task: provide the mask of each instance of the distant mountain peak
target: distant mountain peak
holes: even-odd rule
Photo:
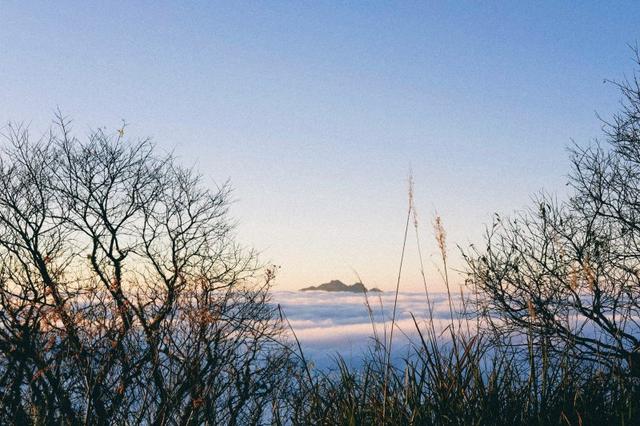
[[[331,280],[330,282],[314,286],[306,287],[299,290],[302,291],[317,291],[340,292],[350,292],[354,293],[375,292],[380,292],[382,291],[376,288],[368,289],[361,283],[357,282],[351,285],[348,285],[339,280]]]

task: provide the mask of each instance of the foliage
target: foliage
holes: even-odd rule
[[[613,368],[624,368],[624,374],[640,377],[640,215],[640,86],[636,73],[633,78],[617,84],[623,97],[621,112],[604,125],[606,144],[597,142],[585,148],[575,147],[572,151],[572,168],[570,184],[574,192],[567,202],[559,202],[547,195],[542,195],[534,208],[512,219],[497,219],[485,238],[486,248],[476,249],[467,255],[471,284],[477,288],[481,298],[479,308],[496,331],[506,338],[524,332],[529,333],[537,344],[545,344],[560,352],[570,352],[582,360],[594,362]]]
[[[235,244],[227,212],[230,193],[226,185],[213,192],[204,188],[196,174],[177,165],[171,156],[158,157],[150,141],[126,141],[123,128],[113,136],[103,130],[93,131],[85,142],[73,137],[69,122],[59,115],[56,128],[35,143],[24,126],[10,126],[0,168],[0,418],[2,422],[86,424],[123,423],[254,423],[272,409],[273,388],[285,378],[290,365],[289,350],[278,341],[283,329],[267,296],[272,273],[263,278],[253,253],[243,251]]]

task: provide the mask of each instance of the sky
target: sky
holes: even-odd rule
[[[352,283],[360,278],[369,286],[388,290],[395,287],[407,206],[407,175],[412,171],[429,286],[442,287],[432,224],[436,212],[443,218],[453,270],[463,269],[457,247],[479,242],[495,211],[504,216],[530,205],[532,196],[542,189],[566,197],[569,143],[585,144],[601,134],[597,113],[607,118],[618,107],[619,95],[604,79],[620,79],[634,71],[630,45],[639,42],[640,5],[634,2],[580,2],[580,8],[568,2],[19,2],[0,2],[0,123],[14,121],[30,123],[34,135],[47,130],[57,107],[74,119],[74,128],[80,137],[97,127],[120,128],[122,118],[128,122],[127,137],[151,137],[161,152],[174,152],[182,164],[197,168],[212,189],[229,179],[234,189],[232,214],[239,241],[260,251],[263,262],[280,265],[276,289],[289,290],[337,279]],[[414,239],[410,238],[401,289],[411,291],[421,289]]]

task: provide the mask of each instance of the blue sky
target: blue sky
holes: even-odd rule
[[[617,108],[618,93],[603,80],[620,78],[634,70],[628,46],[639,41],[640,4],[634,3],[581,3],[580,7],[558,2],[440,2],[333,2],[204,2],[200,3],[128,2],[2,2],[0,14],[0,121],[29,121],[35,133],[46,130],[56,106],[75,119],[75,130],[81,135],[96,126],[118,127],[122,118],[130,122],[130,137],[151,136],[161,150],[173,150],[184,164],[197,166],[210,186],[230,179],[235,189],[234,215],[240,241],[262,251],[263,260],[281,264],[280,289],[292,289],[337,278],[354,282],[354,269],[372,286],[393,288],[399,255],[406,204],[406,176],[413,170],[430,282],[439,283],[431,225],[435,210],[442,214],[454,259],[455,245],[478,241],[493,212],[507,214],[528,204],[532,194],[543,188],[563,196],[568,168],[566,149],[572,138],[583,144],[600,134],[596,111],[606,117]],[[414,257],[409,256],[406,289],[420,289]]]

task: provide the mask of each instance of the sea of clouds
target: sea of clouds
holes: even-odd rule
[[[394,292],[369,293],[368,297],[371,313],[367,307],[364,294],[341,292],[307,291],[275,291],[272,295],[272,301],[278,304],[288,319],[307,357],[320,367],[331,366],[338,354],[349,364],[357,366],[374,343],[374,326],[381,341],[388,340],[395,296]],[[395,357],[401,358],[411,354],[411,342],[416,342],[419,337],[411,313],[415,316],[419,326],[423,328],[429,315],[427,301],[425,293],[416,293],[402,292],[398,294],[393,350]],[[433,308],[434,323],[438,331],[443,331],[450,322],[450,314],[447,293],[429,293]]]
[[[280,305],[302,347],[306,357],[320,368],[335,367],[335,360],[338,355],[352,366],[361,365],[363,358],[374,346],[374,328],[377,332],[378,339],[383,342],[388,341],[395,294],[391,292],[377,293],[369,293],[368,297],[371,313],[367,307],[365,295],[357,293],[314,291],[274,291],[272,295],[272,302]],[[417,327],[423,332],[428,330],[429,311],[425,293],[400,292],[397,297],[396,326],[393,339],[392,363],[414,355],[420,340]],[[448,298],[446,292],[431,292],[429,296],[433,307],[433,324],[441,342],[449,342],[447,328],[452,324]],[[610,343],[615,343],[584,316],[576,314],[571,326],[578,333]],[[454,323],[459,325],[458,320],[461,309],[460,295],[452,294]],[[625,326],[626,331],[633,334],[640,334],[640,321],[632,318]],[[473,321],[463,323],[464,328],[471,327],[469,331],[474,332]]]

